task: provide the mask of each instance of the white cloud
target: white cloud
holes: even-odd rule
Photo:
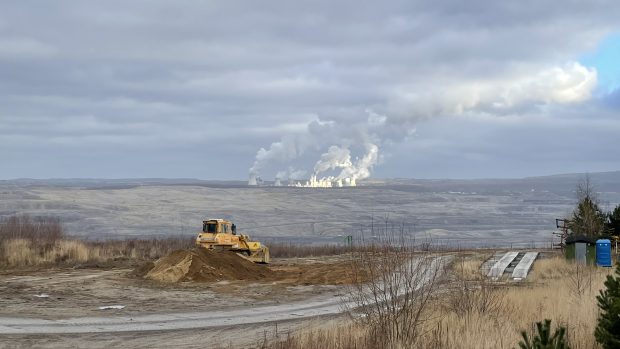
[[[570,103],[581,102],[589,99],[597,83],[597,71],[593,68],[588,68],[583,66],[577,62],[572,62],[563,67],[555,67],[543,71],[535,76],[516,81],[509,86],[502,95],[500,101],[493,104],[501,107],[505,107],[509,108],[523,104],[532,103]]]
[[[538,105],[576,103],[588,100],[596,86],[597,74],[595,69],[585,67],[576,62],[571,62],[562,67],[552,67],[527,75],[515,75],[497,79],[466,81],[455,79],[454,81],[444,80],[440,84],[428,86],[402,86],[395,91],[390,110],[400,120],[412,120],[416,121],[438,116],[449,116],[467,113],[495,113],[499,115],[517,113],[524,108],[532,108]]]

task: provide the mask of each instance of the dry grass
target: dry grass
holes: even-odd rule
[[[595,298],[603,284],[606,273],[602,271],[590,270],[593,274],[591,289],[578,296],[572,290],[573,285],[567,276],[556,279],[547,279],[546,284],[536,284],[524,287],[512,287],[506,290],[494,290],[505,297],[505,307],[501,307],[493,312],[483,314],[474,312],[463,316],[447,309],[437,312],[441,319],[436,326],[440,334],[439,347],[454,348],[510,348],[515,347],[520,339],[519,332],[525,329],[531,329],[534,322],[546,319],[552,319],[552,324],[566,326],[568,338],[572,348],[597,348],[593,334],[597,319],[598,311]]]
[[[302,245],[287,243],[267,243],[271,257],[282,258],[307,257],[326,256],[344,254],[344,253],[351,252],[354,248],[350,246],[338,245]]]
[[[529,281],[541,282],[548,280],[563,278],[571,274],[575,268],[575,264],[569,263],[563,258],[556,256],[557,257],[539,259],[535,262],[528,277]]]
[[[157,239],[146,239],[112,240],[100,242],[82,240],[66,237],[62,225],[57,219],[47,218],[34,219],[27,216],[15,216],[0,222],[0,266],[7,268],[15,268],[37,266],[50,266],[63,264],[74,265],[80,263],[98,263],[122,260],[152,260],[167,254],[174,250],[189,248],[193,246],[194,236]]]
[[[282,337],[278,337],[264,338],[258,347],[262,349],[295,349],[318,348],[349,349],[381,349],[371,339],[367,330],[362,325],[350,323],[349,324],[327,328],[304,331],[294,335],[289,334]]]
[[[552,319],[552,326],[566,326],[569,343],[573,349],[599,348],[593,335],[598,315],[596,296],[602,287],[606,275],[614,271],[604,269],[579,266],[562,258],[541,259],[535,263],[532,278],[528,283],[494,284],[477,280],[476,267],[481,260],[474,257],[461,262],[463,267],[453,266],[454,273],[462,270],[464,275],[475,276],[465,281],[461,279],[457,284],[467,282],[469,293],[462,294],[457,285],[454,291],[444,293],[435,299],[434,306],[430,307],[427,317],[435,320],[424,323],[424,336],[413,346],[395,346],[390,343],[377,343],[371,339],[371,330],[358,323],[348,323],[332,329],[307,330],[266,345],[265,348],[302,348],[313,347],[347,349],[358,348],[402,348],[406,347],[427,348],[517,348],[521,330],[533,330],[534,323],[546,319]],[[574,274],[581,274],[578,282]],[[469,303],[463,305],[458,302]]]
[[[93,242],[70,239],[57,240],[52,244],[43,246],[28,239],[5,239],[0,247],[0,265],[9,268],[36,266],[73,265],[83,263],[104,263],[114,261],[141,261],[157,259],[175,250],[193,247],[193,239],[169,238],[171,239],[135,240]]]
[[[481,280],[486,277],[481,270],[482,265],[493,253],[459,253],[452,265],[452,271],[459,279],[464,280]]]

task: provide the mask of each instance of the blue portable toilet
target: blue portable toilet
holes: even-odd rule
[[[610,239],[600,239],[596,241],[596,262],[598,266],[607,267],[612,267],[611,243]]]

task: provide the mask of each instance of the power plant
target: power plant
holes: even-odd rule
[[[288,180],[285,185],[283,181],[279,178],[275,179],[273,186],[278,187],[284,186],[302,188],[328,188],[349,187],[353,187],[357,186],[357,182],[355,178],[339,178],[331,176],[320,178],[313,174],[308,180]],[[260,177],[251,175],[247,185],[252,186],[264,186],[265,182]]]
[[[346,147],[334,146],[330,146],[328,150],[320,156],[314,167],[313,173],[308,180],[299,180],[300,173],[306,174],[306,171],[296,171],[291,167],[286,171],[279,171],[275,178],[274,186],[283,186],[283,181],[287,181],[287,185],[292,187],[313,188],[355,187],[358,180],[368,178],[374,165],[378,162],[379,156],[379,149],[377,145],[368,142],[365,147],[366,153],[360,158],[351,159],[351,151]],[[260,186],[264,184],[258,175],[259,170],[262,166],[262,162],[257,160],[254,165],[250,170],[248,186]],[[331,175],[319,177],[320,174],[337,170],[341,172],[336,175]],[[266,151],[258,153],[263,155]]]
[[[342,179],[333,177],[326,177],[317,179],[317,177],[313,175],[308,181],[299,181],[289,184],[290,186],[308,188],[321,188],[344,187],[352,187],[356,186],[356,182],[355,178],[346,178]]]

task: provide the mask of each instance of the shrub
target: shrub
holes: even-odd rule
[[[536,334],[529,338],[526,331],[521,332],[522,338],[519,344],[520,349],[570,349],[565,338],[566,330],[564,327],[560,327],[555,330],[553,334],[551,334],[551,320],[547,319],[543,322],[536,322]]]
[[[601,311],[595,333],[596,340],[606,349],[615,348],[620,348],[620,263],[618,263],[615,271],[616,276],[608,275],[604,285],[606,288],[600,291],[600,293],[597,297],[598,305]]]

